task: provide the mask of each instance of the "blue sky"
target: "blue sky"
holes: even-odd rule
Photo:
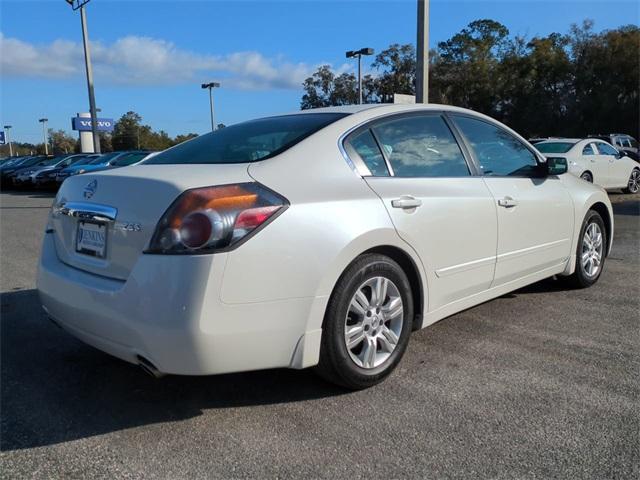
[[[224,88],[215,91],[217,121],[230,124],[250,118],[298,109],[302,91],[299,83],[318,65],[326,62],[341,70],[354,68],[344,57],[344,50],[367,46],[380,51],[392,43],[415,42],[416,0],[376,1],[212,1],[92,0],[87,7],[89,29],[93,51],[97,105],[102,109],[101,116],[117,118],[130,109],[142,115],[143,121],[172,135],[190,132],[203,133],[209,129],[208,96],[200,87],[202,81],[220,80]],[[62,0],[0,0],[0,52],[1,62],[0,125],[13,124],[12,138],[19,141],[41,142],[40,117],[48,116],[50,128],[70,130],[70,117],[88,108],[81,44],[80,17]],[[451,36],[477,18],[491,18],[506,24],[512,35],[542,36],[554,31],[566,32],[571,24],[594,19],[596,31],[638,22],[639,8],[637,1],[551,1],[431,0],[431,47]]]

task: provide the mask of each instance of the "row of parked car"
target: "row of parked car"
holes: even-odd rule
[[[41,155],[31,156],[9,157],[0,160],[0,180],[3,187],[42,187],[57,188],[67,177],[83,173],[116,168],[137,164],[157,153],[144,150],[112,152],[102,154],[66,154],[55,156],[45,156]]]
[[[610,135],[592,135],[586,138],[562,138],[558,137],[543,139],[530,139],[536,149],[548,158],[553,159],[558,158],[566,160],[569,172],[587,181],[598,185],[608,190],[616,190],[621,189],[627,193],[638,193],[640,189],[640,164],[638,160],[638,142],[628,135],[618,134]]]

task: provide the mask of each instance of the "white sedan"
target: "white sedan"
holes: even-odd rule
[[[608,190],[617,190],[621,189],[626,193],[637,193],[640,189],[640,164],[627,156],[624,152],[620,152],[608,143],[601,140],[591,138],[585,139],[569,139],[559,138],[536,143],[535,148],[549,158],[564,158],[568,161],[569,172],[589,182],[594,183]]]
[[[158,376],[168,374],[199,375],[282,367],[298,369],[314,366],[323,377],[349,388],[364,388],[382,381],[401,360],[413,330],[423,328],[455,313],[556,274],[578,288],[597,282],[613,239],[613,213],[605,191],[568,174],[566,160],[546,159],[521,136],[493,119],[468,110],[441,105],[380,105],[317,109],[245,122],[202,136],[162,152],[141,165],[68,178],[57,194],[46,229],[37,280],[42,305],[52,320],[83,341]]]

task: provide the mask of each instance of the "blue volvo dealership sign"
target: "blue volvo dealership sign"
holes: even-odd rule
[[[83,117],[72,117],[72,129],[79,131],[92,131],[91,119]],[[102,132],[112,132],[114,128],[114,120],[105,118],[97,118],[97,131]]]

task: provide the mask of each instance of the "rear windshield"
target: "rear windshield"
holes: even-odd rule
[[[535,144],[535,148],[542,153],[565,153],[569,151],[575,144],[570,142],[544,142]]]
[[[176,146],[149,159],[145,164],[224,164],[253,162],[266,159],[282,153],[313,133],[347,115],[343,113],[310,113],[280,116],[254,120],[223,128]]]

